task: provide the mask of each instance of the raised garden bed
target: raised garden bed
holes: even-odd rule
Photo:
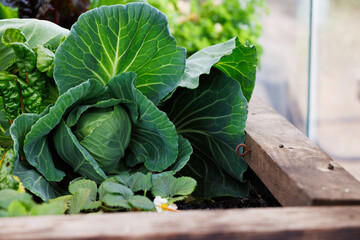
[[[358,239],[360,235],[360,184],[357,180],[311,142],[299,131],[282,117],[265,104],[254,97],[250,103],[250,110],[247,125],[247,135],[246,144],[252,151],[244,157],[249,165],[283,206],[274,208],[211,210],[200,210],[160,213],[149,212],[133,213],[96,214],[63,216],[10,218],[2,218],[0,222],[0,239],[103,239],[250,239]]]

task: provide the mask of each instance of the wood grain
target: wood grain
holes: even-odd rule
[[[253,98],[250,103],[248,119],[246,127],[246,145],[251,148],[251,153],[246,155],[245,159],[249,165],[275,197],[283,206],[333,205],[360,205],[360,182],[345,170],[285,119],[268,106],[256,98]]]
[[[178,213],[129,213],[97,214],[39,217],[7,218],[0,219],[0,239],[15,240],[51,240],[56,239],[65,240],[96,239],[100,240],[127,239],[220,239],[265,239],[269,240],[294,239],[324,239],[328,240],[337,239],[360,239],[360,207],[299,207],[256,209],[241,209],[206,211],[185,211]]]

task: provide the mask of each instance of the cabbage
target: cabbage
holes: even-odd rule
[[[237,38],[202,50],[186,59],[186,50],[178,46],[174,37],[170,34],[166,16],[151,6],[141,3],[133,3],[125,5],[105,6],[84,13],[72,28],[67,38],[57,49],[54,60],[54,79],[59,89],[60,95],[55,103],[40,113],[25,113],[16,118],[10,129],[16,155],[14,171],[27,189],[46,201],[67,193],[67,183],[79,177],[85,177],[99,184],[115,174],[140,172],[147,173],[177,173],[195,178],[198,186],[194,195],[204,197],[232,196],[237,197],[245,196],[248,191],[243,175],[247,167],[245,161],[235,153],[235,147],[244,141],[248,104],[255,84],[256,62],[256,50],[254,46],[241,44]]]

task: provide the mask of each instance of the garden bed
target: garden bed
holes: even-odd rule
[[[360,206],[346,206],[360,204],[360,183],[327,155],[312,143],[299,131],[278,114],[255,97],[250,104],[250,110],[247,125],[247,135],[246,144],[252,151],[244,157],[249,165],[283,207],[260,208],[254,209],[200,210],[162,213],[146,212],[139,213],[89,214],[67,216],[3,218],[0,223],[0,239],[37,239],[41,240],[50,239],[224,239],[228,238],[255,239],[357,239],[360,235]],[[313,205],[328,205],[321,207]]]

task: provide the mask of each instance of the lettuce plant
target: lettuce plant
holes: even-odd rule
[[[71,29],[67,38],[57,49],[54,59],[54,80],[58,87],[60,95],[55,103],[39,113],[25,113],[16,118],[10,129],[16,155],[14,172],[28,190],[45,200],[68,194],[67,184],[78,177],[85,177],[99,184],[118,174],[142,172],[178,174],[195,178],[198,186],[194,195],[205,197],[232,196],[243,196],[247,194],[247,185],[243,178],[247,163],[234,152],[235,147],[244,141],[245,135],[244,131],[248,105],[255,83],[256,51],[254,46],[242,45],[237,38],[203,49],[186,60],[186,50],[178,46],[176,40],[170,33],[166,16],[148,4],[133,3],[125,5],[105,6],[83,13]],[[184,191],[188,194],[192,191],[176,190],[182,183],[169,176],[166,182],[176,182],[158,189],[156,196],[171,198]],[[105,199],[121,199],[124,204],[131,204],[132,194],[125,194],[108,191],[110,195]],[[169,189],[169,193],[162,190]],[[190,185],[191,181],[183,186]]]

